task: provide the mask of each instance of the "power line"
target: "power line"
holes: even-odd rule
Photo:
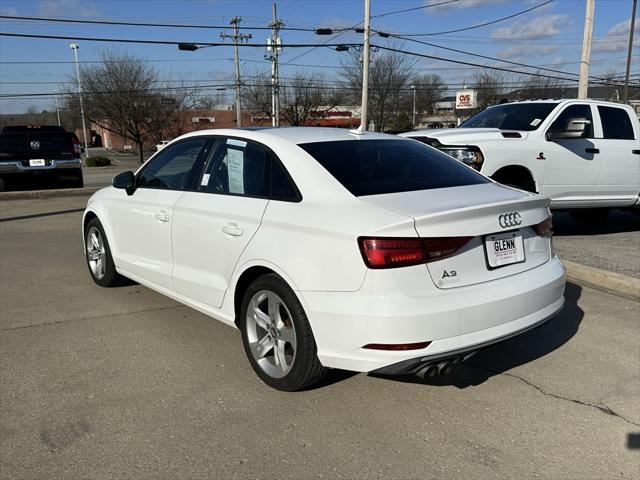
[[[229,25],[214,25],[192,24],[173,24],[157,23],[135,22],[112,21],[90,20],[55,18],[0,15],[0,18],[14,20],[25,20],[42,22],[63,23],[85,24],[108,25],[133,26],[152,27],[182,28],[205,29],[228,29]],[[315,28],[287,27],[281,30],[293,31],[314,32]],[[244,26],[243,28],[247,30],[271,30],[271,27],[254,27]],[[336,31],[341,29],[332,29]]]
[[[115,38],[82,37],[78,36],[61,36],[30,34],[16,33],[0,32],[0,36],[27,38],[67,40],[103,42],[124,43],[144,44],[165,45],[178,45],[182,43],[189,43],[208,47],[233,46],[231,44],[220,42],[185,42],[158,40],[119,39]],[[322,46],[327,47],[347,46],[351,47],[362,46],[358,43],[349,43],[331,44],[327,43],[319,44],[300,43],[298,44],[290,44],[282,45],[282,47],[293,48],[307,48],[312,47],[317,48]],[[239,46],[259,48],[265,48],[267,44],[257,43],[245,43]]]
[[[133,90],[85,91],[89,94],[104,95],[131,93],[149,92],[150,96],[158,95],[162,91],[201,90],[209,89],[224,90],[234,88],[235,83],[223,83],[204,85],[184,85],[176,87],[162,87],[144,88]],[[36,93],[13,93],[0,95],[0,99],[49,97],[53,98],[78,95],[78,92],[40,92]],[[516,90],[520,88],[526,88],[531,90],[552,88],[556,89],[571,88],[577,88],[572,84],[561,84],[548,87],[531,87],[524,81],[514,81],[510,82],[498,82],[497,86]],[[359,91],[361,87],[352,85],[346,82],[335,81],[333,86],[326,84],[308,85],[304,87],[319,90],[342,90]],[[425,86],[415,85],[415,91],[448,91],[460,88],[466,84],[460,83],[448,83],[441,86]],[[386,91],[414,91],[411,87],[390,87],[376,87],[376,89]],[[250,87],[269,87],[272,83],[266,82],[250,83]],[[495,89],[496,85],[485,86],[481,85],[473,88],[478,90],[489,89]],[[287,88],[295,88],[296,84],[286,83],[281,86]],[[632,88],[640,88],[640,83],[631,85]],[[621,86],[603,84],[603,86]],[[576,82],[575,78],[568,81]]]
[[[491,66],[458,60],[454,60],[441,57],[413,52],[408,51],[395,48],[376,45],[371,46],[382,50],[425,58],[464,65],[483,68],[493,70],[503,71],[509,73],[513,73],[521,75],[526,75],[536,77],[547,78],[557,80],[562,80],[575,82],[579,79],[554,76],[538,73],[526,72],[495,66]],[[606,82],[591,82],[597,85],[604,85],[619,86],[605,83]]]
[[[439,3],[434,3],[421,6],[404,9],[382,13],[383,14],[372,15],[371,18],[379,18],[392,15],[423,9],[435,7],[452,3],[458,2],[460,0],[447,0]]]
[[[406,37],[398,35],[390,34],[392,37],[425,45],[450,51],[457,53],[500,62],[527,68],[535,69],[565,75],[573,75],[578,76],[579,74],[556,69],[537,66],[522,63],[498,58],[453,48],[416,39]],[[603,78],[592,76],[591,78],[599,79]]]
[[[495,20],[467,27],[445,31],[438,32],[424,33],[405,33],[401,35],[405,36],[423,36],[442,35],[446,34],[453,33],[470,30],[483,27],[505,21],[524,14],[542,7],[553,2],[555,0],[547,0],[546,2],[542,3],[530,8],[505,17],[500,18]]]

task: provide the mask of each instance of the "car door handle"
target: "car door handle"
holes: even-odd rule
[[[170,216],[165,213],[161,212],[155,214],[155,218],[159,221],[165,223],[169,221],[170,220]]]
[[[231,236],[239,236],[243,235],[243,230],[239,228],[238,227],[235,223],[232,223],[225,225],[222,229],[223,232]]]
[[[636,149],[638,150],[632,150],[632,154],[640,155],[640,149]]]
[[[600,150],[596,148],[586,148],[585,151],[587,153],[591,153],[595,154],[600,153]]]

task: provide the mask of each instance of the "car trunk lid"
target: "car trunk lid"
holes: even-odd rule
[[[491,183],[477,185],[359,197],[363,201],[396,213],[404,214],[413,218],[416,232],[421,238],[471,237],[467,244],[450,257],[429,262],[427,266],[428,273],[438,288],[452,288],[471,285],[513,275],[538,266],[549,260],[551,251],[549,239],[538,236],[534,227],[549,216],[548,199],[497,184]],[[510,262],[501,266],[500,262]]]

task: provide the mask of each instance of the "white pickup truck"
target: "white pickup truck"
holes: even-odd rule
[[[574,215],[593,219],[606,217],[610,208],[633,208],[634,213],[640,213],[640,124],[632,107],[620,104],[588,100],[542,100],[507,103],[491,107],[473,116],[454,129],[428,130],[408,132],[400,135],[419,140],[443,151],[499,182],[544,195],[551,199],[551,208],[573,210]]]

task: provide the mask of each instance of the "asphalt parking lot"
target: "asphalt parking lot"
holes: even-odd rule
[[[79,226],[85,197],[3,201],[0,207],[0,475],[5,478],[571,478],[636,478],[640,461],[640,304],[571,283],[567,287],[567,305],[560,315],[542,327],[477,355],[452,375],[428,382],[413,378],[384,378],[334,371],[320,388],[287,394],[271,390],[260,382],[245,359],[239,332],[138,285],[104,290],[92,284],[84,263]],[[612,232],[638,239],[639,231]]]

